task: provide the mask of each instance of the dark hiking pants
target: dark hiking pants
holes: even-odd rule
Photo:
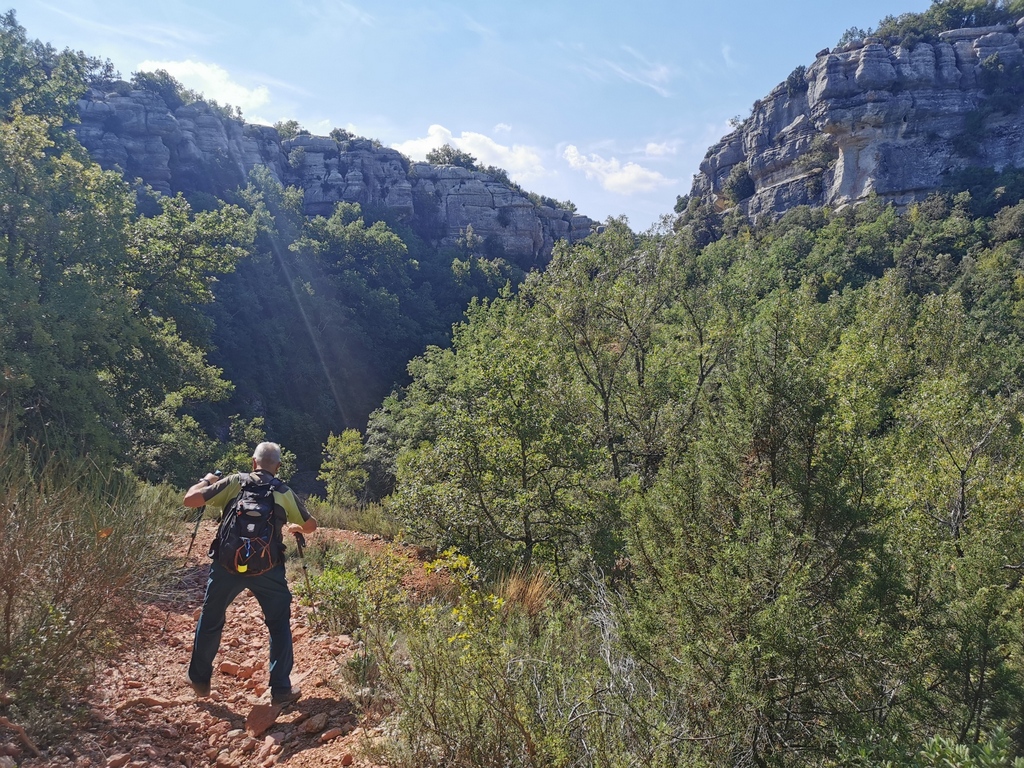
[[[218,561],[212,561],[201,614],[196,629],[192,655],[188,673],[191,680],[197,683],[209,683],[212,677],[213,662],[219,648],[228,605],[244,590],[249,589],[260,604],[269,633],[270,684],[272,695],[291,691],[290,675],[293,665],[293,649],[290,622],[290,606],[292,597],[285,578],[285,568],[283,563],[258,576],[243,576],[227,571]]]

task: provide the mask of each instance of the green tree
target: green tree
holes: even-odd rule
[[[397,458],[397,488],[390,505],[413,532],[437,541],[442,547],[456,545],[491,571],[546,562],[569,576],[580,566],[577,558],[593,549],[608,520],[609,498],[600,476],[600,453],[588,439],[575,405],[552,376],[548,349],[534,342],[522,305],[509,295],[492,303],[472,308],[467,324],[456,330],[453,353],[439,351],[428,355],[417,369],[428,382],[437,379],[439,366],[451,376],[444,385],[444,397],[431,411],[431,441],[405,450]],[[409,408],[423,401],[410,398]]]
[[[635,237],[623,219],[609,219],[603,233],[575,246],[559,245],[543,277],[535,273],[524,288],[527,298],[544,308],[550,324],[549,333],[558,353],[552,365],[565,368],[566,387],[588,405],[584,428],[592,431],[593,445],[602,447],[610,462],[609,473],[617,481],[634,474],[647,483],[653,478],[667,450],[665,430],[672,428],[674,419],[668,406],[680,361],[674,346],[669,353],[661,336],[669,308],[676,296],[674,255],[655,241]]]
[[[349,429],[338,435],[331,433],[323,447],[324,460],[316,478],[326,484],[328,502],[338,506],[355,505],[361,497],[368,478],[368,471],[364,468],[365,454],[361,435],[357,430]]]
[[[272,125],[278,132],[282,140],[287,140],[295,138],[300,135],[309,133],[296,120],[292,119],[284,121],[280,121]]]
[[[893,468],[883,489],[890,511],[887,523],[894,551],[902,554],[899,571],[904,575],[903,592],[897,604],[904,619],[916,625],[912,647],[903,648],[907,659],[928,669],[907,677],[906,713],[921,740],[936,733],[947,734],[960,743],[974,743],[998,726],[1018,727],[1024,686],[1024,671],[1018,661],[1024,648],[1016,619],[1023,600],[1019,590],[1008,590],[1007,563],[1024,562],[1024,543],[1017,502],[1023,481],[1019,443],[1022,401],[1020,390],[1007,390],[989,348],[981,347],[972,322],[967,318],[959,296],[928,297],[913,330],[913,377],[893,406],[896,426],[887,442],[886,462]]]
[[[250,471],[252,466],[252,457],[255,446],[269,439],[265,427],[265,419],[259,416],[248,421],[236,415],[231,417],[230,440],[214,463],[215,467],[226,474]],[[282,462],[277,476],[286,483],[296,471],[296,456],[282,444]],[[212,471],[208,467],[206,471]]]
[[[724,196],[732,203],[739,203],[751,197],[755,193],[756,188],[746,163],[737,163],[732,169],[722,188]]]
[[[834,732],[866,735],[877,700],[873,680],[861,673],[874,648],[872,635],[861,632],[862,622],[870,622],[860,605],[860,590],[867,584],[860,564],[872,544],[869,526],[872,510],[863,497],[864,459],[833,421],[835,402],[828,389],[828,364],[836,346],[845,308],[842,301],[819,306],[807,292],[772,294],[740,337],[735,364],[716,375],[715,397],[701,403],[701,430],[650,491],[631,504],[630,559],[636,571],[636,591],[631,614],[625,617],[634,653],[664,674],[663,725],[679,738],[676,760],[708,765],[743,761],[763,765],[783,764],[800,754],[811,765],[829,751]],[[699,750],[686,747],[692,737],[701,740]]]
[[[472,170],[478,170],[477,162],[476,158],[468,153],[458,149],[449,144],[444,144],[439,147],[428,152],[426,156],[426,161],[431,164],[436,165],[452,165]]]
[[[137,216],[133,194],[117,174],[100,171],[65,128],[69,107],[63,100],[76,94],[92,64],[85,59],[27,42],[10,14],[0,30],[0,75],[12,83],[6,112],[0,118],[0,227],[4,234],[0,257],[3,266],[0,367],[7,372],[1,393],[16,436],[46,451],[86,451],[98,460],[117,459],[156,479],[189,462],[168,447],[186,445],[197,429],[188,417],[190,405],[223,397],[229,387],[200,351],[206,339],[194,305],[210,298],[205,282],[227,269],[246,251],[245,216],[232,208],[194,216],[183,200],[168,201],[162,214],[149,219]]]
[[[173,111],[184,105],[192,103],[200,99],[200,95],[194,91],[187,89],[175,78],[165,70],[159,69],[152,72],[134,72],[130,82],[133,87],[140,90],[147,90],[157,94],[162,98],[169,109]]]

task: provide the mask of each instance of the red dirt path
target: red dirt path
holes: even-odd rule
[[[31,757],[24,745],[18,763],[24,767],[69,766],[76,768],[140,768],[151,766],[284,766],[306,768],[353,765],[367,768],[376,765],[365,756],[365,748],[382,737],[377,723],[365,720],[339,683],[339,669],[355,650],[351,637],[326,635],[311,626],[307,608],[294,601],[292,622],[295,645],[293,684],[302,687],[303,698],[280,714],[274,724],[256,738],[246,733],[246,718],[255,705],[267,704],[267,634],[258,603],[246,592],[229,607],[221,651],[216,659],[211,698],[197,699],[185,681],[195,623],[204,590],[207,571],[205,544],[212,538],[216,524],[212,520],[203,522],[187,563],[180,569],[180,590],[174,605],[147,606],[143,619],[143,641],[127,648],[119,661],[100,671],[97,683],[88,689],[89,724],[63,743],[47,750],[42,758]],[[308,538],[311,546],[319,539],[344,542],[373,554],[385,546],[378,537],[322,528]],[[414,564],[405,586],[415,592],[430,590],[435,580],[424,571],[414,548],[401,548]],[[20,743],[16,734],[0,725],[0,749]],[[184,558],[190,537],[188,532],[179,537],[177,557]],[[293,591],[302,570],[290,570]]]

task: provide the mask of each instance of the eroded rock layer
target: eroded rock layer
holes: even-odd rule
[[[861,200],[872,194],[903,206],[942,188],[951,174],[969,167],[1002,169],[1024,165],[1024,100],[1014,95],[1024,93],[1024,19],[1014,25],[956,30],[940,33],[938,42],[921,42],[911,47],[887,47],[873,37],[835,51],[822,51],[811,66],[799,69],[754,106],[750,118],[709,150],[694,181],[690,195],[714,202],[720,210],[738,203],[751,218],[774,217],[797,205],[836,206]],[[744,190],[739,201],[736,189]]]
[[[81,143],[103,168],[118,170],[164,194],[205,192],[215,195],[242,185],[253,167],[264,166],[283,184],[302,187],[307,215],[329,215],[338,201],[360,203],[365,209],[384,208],[400,215],[430,240],[445,246],[453,243],[471,227],[488,252],[506,255],[526,268],[546,261],[556,239],[578,240],[590,234],[596,222],[571,211],[535,204],[524,194],[485,174],[459,167],[412,163],[398,152],[364,139],[341,140],[306,135],[283,141],[276,129],[225,117],[202,101],[170,109],[160,96],[147,90],[106,93],[92,89],[79,103],[80,124],[74,128]]]

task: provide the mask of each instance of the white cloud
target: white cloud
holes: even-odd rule
[[[481,165],[492,165],[506,170],[512,179],[523,183],[543,177],[547,175],[539,151],[531,147],[515,144],[510,146],[498,143],[492,138],[484,134],[473,132],[462,132],[460,136],[455,136],[449,129],[437,124],[429,126],[427,136],[390,145],[414,160],[423,160],[428,152],[444,144],[448,144],[475,157]]]
[[[414,160],[424,160],[427,153],[447,143],[456,146],[452,139],[452,132],[438,124],[433,124],[428,129],[427,136],[394,144],[390,146]]]
[[[657,188],[676,183],[658,172],[651,170],[632,162],[621,163],[617,158],[606,159],[596,154],[584,155],[573,145],[568,145],[562,155],[572,168],[583,172],[588,179],[597,180],[605,190],[625,195],[654,191]]]
[[[329,119],[322,119],[305,126],[314,136],[327,136],[335,126]]]
[[[229,104],[240,108],[244,111],[257,109],[269,103],[270,99],[270,90],[264,85],[248,88],[232,80],[230,73],[218,65],[189,60],[181,61],[159,61],[147,60],[138,65],[138,71],[154,71],[162,68],[188,88],[198,91],[207,98],[216,100],[222,105]]]
[[[721,51],[723,59],[727,67],[732,70],[735,70],[739,68],[738,64],[732,56],[731,46],[724,44],[721,47]]]
[[[667,142],[657,143],[649,142],[646,146],[644,151],[647,156],[652,157],[662,157],[676,154],[678,150],[678,145],[674,142]]]
[[[499,123],[492,128],[493,132],[497,133],[508,132],[512,132],[512,126],[508,124],[504,123]]]
[[[189,26],[127,23],[117,24],[106,24],[88,15],[77,15],[57,6],[39,2],[39,6],[66,19],[76,26],[88,31],[93,36],[108,36],[118,39],[128,39],[137,41],[147,45],[167,48],[184,43],[194,44],[211,41],[211,36],[196,30],[209,27],[204,23],[198,23]]]
[[[665,98],[672,95],[667,86],[672,77],[672,71],[668,66],[651,61],[635,50],[627,46],[623,46],[623,50],[627,52],[634,60],[625,64],[620,64],[606,59],[604,64],[626,81],[636,83],[649,88]]]
[[[322,27],[331,28],[338,27],[351,30],[352,25],[360,25],[368,27],[374,26],[376,20],[374,16],[364,11],[353,3],[332,0],[313,2],[300,2],[295,3],[297,11],[316,20]]]

